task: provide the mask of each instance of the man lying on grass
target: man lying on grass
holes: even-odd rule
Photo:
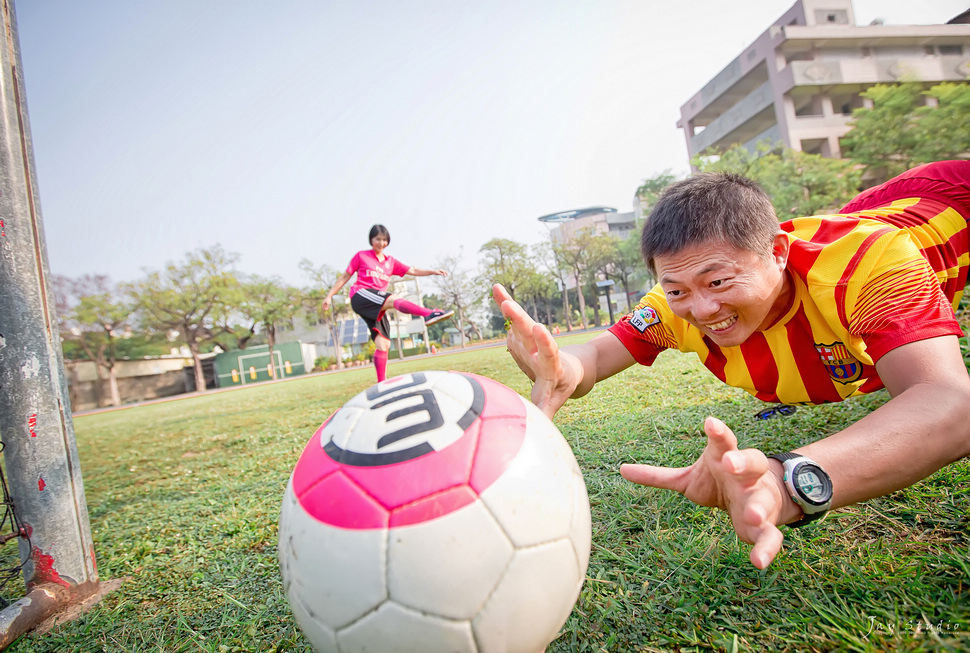
[[[586,395],[595,383],[638,363],[649,366],[665,348],[695,353],[718,378],[767,402],[821,404],[886,388],[892,399],[848,428],[790,452],[768,456],[756,449],[739,450],[732,430],[713,416],[706,420],[707,447],[695,463],[683,469],[625,463],[619,471],[629,481],[680,492],[695,503],[727,510],[739,538],[754,545],[749,558],[758,569],[767,567],[783,546],[779,525],[800,526],[834,508],[887,494],[916,482],[970,452],[970,381],[958,342],[961,330],[953,314],[967,282],[970,206],[970,162],[952,161],[923,165],[857,196],[836,215],[799,218],[779,224],[769,199],[755,183],[735,175],[701,174],[669,186],[648,218],[640,240],[645,262],[660,281],[627,317],[586,343],[560,349],[546,328],[532,320],[499,284],[493,288],[494,297],[510,324],[507,340],[513,358],[534,383],[531,399],[551,417],[568,398]]]

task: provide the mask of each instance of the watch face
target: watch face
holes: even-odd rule
[[[806,464],[801,464],[794,471],[793,481],[795,486],[807,501],[817,504],[822,504],[828,501],[831,497],[831,485],[827,478],[820,473],[818,469],[814,465]]]

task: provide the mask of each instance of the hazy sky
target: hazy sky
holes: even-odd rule
[[[15,0],[36,167],[51,271],[62,275],[106,274],[116,281],[133,281],[196,248],[217,244],[240,255],[239,270],[306,285],[296,265],[301,258],[343,269],[354,252],[367,247],[367,231],[374,222],[386,224],[393,238],[388,252],[414,267],[433,267],[442,256],[462,253],[468,268],[476,267],[480,245],[497,236],[531,244],[546,237],[538,216],[598,204],[631,211],[633,193],[642,180],[669,169],[680,175],[689,169],[683,134],[676,126],[680,106],[792,5],[793,0],[683,0],[435,0],[280,0],[276,2],[241,0]],[[880,16],[888,24],[940,24],[967,8],[967,0],[855,0],[856,23],[864,25]]]

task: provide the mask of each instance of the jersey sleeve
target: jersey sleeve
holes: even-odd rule
[[[623,317],[608,330],[617,337],[638,363],[650,366],[661,352],[670,348],[678,348],[677,342],[669,323],[672,314],[658,285],[642,298],[633,311]]]
[[[393,269],[392,274],[395,276],[405,276],[412,267],[392,257],[393,264]]]
[[[352,258],[345,271],[348,275],[352,275],[360,269],[361,265],[361,255],[359,251]]]
[[[876,361],[889,351],[907,343],[947,335],[962,336],[962,331],[954,316],[953,308],[941,289],[939,278],[910,237],[903,230],[885,238],[881,246],[873,248],[879,250],[856,292],[851,285],[836,287],[836,293],[844,292],[845,314],[851,332],[864,340],[869,357]]]

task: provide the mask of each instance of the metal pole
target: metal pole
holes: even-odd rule
[[[68,391],[51,290],[29,128],[13,1],[2,0],[4,37],[0,53],[0,436],[3,440],[5,464],[15,509],[30,538],[19,538],[21,558],[28,560],[22,570],[28,593],[42,585],[64,587],[66,598],[57,603],[80,601],[98,591],[98,575],[71,415]],[[0,624],[0,642],[12,635]]]

